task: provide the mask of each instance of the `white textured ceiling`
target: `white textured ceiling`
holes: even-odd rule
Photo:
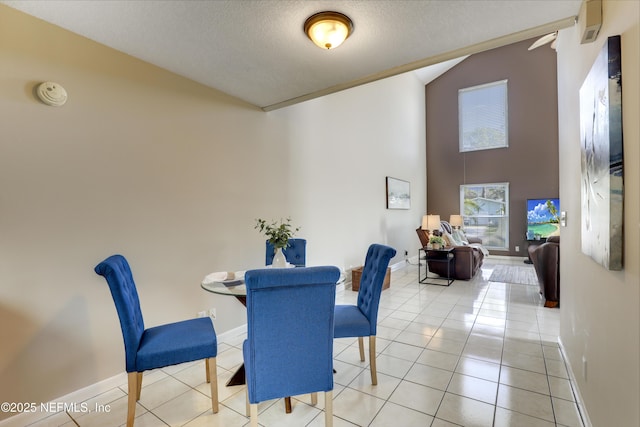
[[[203,1],[151,0],[37,0],[0,0],[7,5],[113,48],[269,110],[403,72],[419,69],[418,75],[426,81],[447,67],[424,67],[487,49],[541,35],[572,24],[579,11],[581,0],[451,0],[377,1],[225,0]],[[304,34],[302,28],[306,17],[323,10],[335,10],[346,14],[354,21],[355,31],[342,46],[330,51],[318,49]]]

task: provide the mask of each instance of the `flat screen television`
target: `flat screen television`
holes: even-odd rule
[[[527,199],[527,240],[534,240],[545,239],[553,235],[559,235],[560,231],[559,229],[560,203],[558,198]]]

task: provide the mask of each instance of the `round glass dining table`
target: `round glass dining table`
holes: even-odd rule
[[[202,282],[201,286],[203,289],[216,294],[236,297],[242,304],[246,306],[246,286],[243,278],[237,278],[239,279],[220,281]]]
[[[224,280],[220,281],[216,280],[204,281],[200,284],[203,289],[216,294],[236,297],[242,304],[246,306],[246,286],[244,280],[244,272],[235,272],[235,278],[231,280]],[[345,280],[345,275],[341,272],[340,277],[336,284],[342,284]]]

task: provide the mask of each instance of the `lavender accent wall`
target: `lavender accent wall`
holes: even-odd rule
[[[491,251],[497,255],[526,256],[526,198],[558,197],[559,193],[558,126],[556,60],[556,52],[547,45],[531,51],[526,50],[535,39],[531,39],[471,56],[425,87],[426,109],[427,203],[427,213],[440,214],[443,219],[459,212],[459,186],[465,184],[510,182],[510,198],[509,251]],[[509,148],[460,153],[458,147],[458,89],[496,81],[508,78],[508,112]],[[519,246],[521,251],[515,252],[515,246]]]

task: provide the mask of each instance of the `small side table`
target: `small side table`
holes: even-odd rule
[[[418,268],[419,278],[419,283],[424,284],[428,284],[444,286],[449,286],[455,279],[451,277],[455,267],[455,257],[452,247],[440,249],[428,249],[423,247],[419,249],[419,260],[425,259],[425,273],[423,278],[421,274],[420,262]],[[434,277],[430,278],[428,275],[429,271],[428,266],[429,262],[440,263],[446,263],[447,267],[447,277]],[[435,279],[446,280],[446,284],[442,283],[427,281]],[[424,258],[420,256],[420,251],[424,252]]]

